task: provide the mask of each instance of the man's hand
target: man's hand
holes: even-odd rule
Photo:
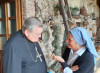
[[[52,59],[60,62],[60,63],[65,62],[63,58],[59,56],[55,56],[54,52],[53,54],[49,55]]]
[[[73,66],[71,67],[72,71],[77,71],[79,69],[78,65]]]

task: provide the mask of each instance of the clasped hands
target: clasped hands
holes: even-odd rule
[[[63,58],[59,56],[55,56],[54,52],[53,54],[49,55],[53,60],[60,62],[60,63],[65,62]],[[69,67],[73,70],[71,71],[77,71],[79,69],[78,65],[73,66]]]

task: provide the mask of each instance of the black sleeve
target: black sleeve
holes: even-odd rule
[[[67,61],[69,56],[70,50],[69,48],[66,48],[62,56],[62,58],[66,61]]]
[[[70,50],[69,48],[66,48],[62,56],[62,58],[66,61],[61,63],[61,64],[63,68],[63,69],[67,67],[68,67],[67,62],[69,56]]]
[[[62,62],[61,64],[64,70],[66,67],[68,67],[67,63],[66,62]]]
[[[22,69],[21,66],[22,68],[21,63],[21,59],[19,55],[19,53],[20,52],[16,51],[16,47],[15,47],[11,45],[7,45],[4,47],[3,54],[3,73],[22,73]]]

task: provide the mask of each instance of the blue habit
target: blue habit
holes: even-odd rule
[[[37,58],[37,62],[33,62],[32,58],[33,57],[34,60],[36,60],[36,52],[34,47],[34,43],[29,41],[25,36],[22,31],[21,29],[20,31],[19,31],[12,36],[6,43],[3,50],[3,73],[47,73],[47,69],[45,59],[42,52],[40,47],[38,43],[37,42],[35,43],[38,51],[39,53],[40,54],[41,54],[42,61],[41,63],[40,58]],[[26,40],[26,41],[28,44],[30,50],[32,54],[32,57],[31,57],[29,50],[28,51],[27,46],[25,42],[25,38]]]

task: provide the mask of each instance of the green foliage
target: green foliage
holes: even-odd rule
[[[79,11],[79,8],[75,7],[74,6],[73,10]]]
[[[81,10],[77,7],[70,7],[70,11],[72,15],[76,15],[80,13],[77,13]]]
[[[74,10],[79,11],[79,8],[77,7],[72,8],[74,7],[70,7],[70,11],[72,12]]]
[[[60,7],[59,3],[58,5],[57,3],[54,7],[54,9],[57,13],[59,11]]]
[[[74,8],[70,7],[70,8],[71,15],[73,10],[72,9]]]
[[[61,47],[59,41],[60,43],[59,32],[59,27],[56,25],[52,26],[51,28],[54,30],[52,34],[54,38],[54,42],[53,40],[52,44],[55,48],[54,53],[57,55],[59,55],[57,54],[61,52]]]
[[[60,4],[58,3],[54,6],[54,9],[57,13],[60,9]],[[67,10],[67,8],[68,7],[64,6],[64,9]]]

